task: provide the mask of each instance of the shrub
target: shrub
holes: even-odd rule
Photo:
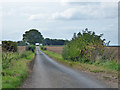
[[[35,45],[30,45],[26,47],[26,50],[29,51],[35,52]]]
[[[43,50],[47,50],[48,49],[44,46],[41,46],[42,51]]]
[[[17,52],[17,43],[16,42],[8,41],[2,41],[2,51],[5,52]]]
[[[95,62],[96,58],[96,56],[100,56],[102,54],[104,46],[104,43],[105,39],[102,40],[101,38],[103,34],[97,35],[94,33],[96,32],[88,31],[88,29],[84,30],[81,34],[80,31],[76,36],[75,32],[74,35],[71,41],[69,41],[63,49],[63,51],[62,55],[64,59],[75,61],[84,62]]]

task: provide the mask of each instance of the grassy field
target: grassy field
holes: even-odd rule
[[[28,66],[33,59],[35,55],[35,54],[30,51],[24,51],[26,52],[18,53],[14,53],[10,52],[8,53],[4,53],[2,54],[3,60],[2,64],[3,63],[2,78],[2,88],[15,88],[19,87],[25,78],[27,77],[29,68]]]
[[[110,83],[112,87],[117,87],[118,81],[117,82],[118,78],[118,63],[114,62],[115,61],[110,61],[105,63],[97,64],[98,63],[91,64],[76,62],[71,61],[67,60],[65,60],[63,59],[61,54],[56,53],[46,50],[42,50],[43,52],[52,58],[60,63],[61,63],[69,67],[82,71],[86,72],[93,75],[94,76],[98,79],[99,79],[106,82],[108,84]]]

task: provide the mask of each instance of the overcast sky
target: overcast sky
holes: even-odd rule
[[[111,41],[110,45],[117,45],[118,43],[118,3],[116,2],[77,2],[73,0],[70,2],[67,0],[66,1],[68,2],[64,2],[64,0],[60,0],[53,2],[48,2],[48,0],[45,0],[45,2],[38,2],[38,0],[31,0],[28,2],[13,2],[7,2],[7,0],[5,0],[0,7],[0,10],[3,10],[0,13],[2,13],[2,40],[10,40],[15,41],[22,40],[22,35],[23,35],[25,31],[32,29],[36,29],[40,31],[45,38],[49,38],[66,39],[71,39],[73,35],[73,33],[77,33],[82,31],[83,29],[87,28],[92,31],[95,31],[97,35],[98,34],[104,33],[103,39],[104,37],[107,41]]]

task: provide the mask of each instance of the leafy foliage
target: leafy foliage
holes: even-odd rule
[[[8,41],[2,41],[2,51],[5,52],[17,52],[17,43],[16,42]]]
[[[71,41],[69,41],[65,47],[63,49],[63,53],[62,55],[64,59],[69,60],[75,61],[86,62],[95,62],[95,61],[97,57],[95,56],[100,56],[102,54],[104,46],[104,43],[105,39],[102,40],[101,38],[103,35],[104,34],[96,35],[95,32],[89,31],[87,30],[89,29],[86,29],[81,32],[83,33],[79,32],[76,36],[76,33],[74,33],[74,35]]]
[[[43,37],[39,31],[35,29],[31,29],[31,30],[25,32],[25,34],[23,34],[23,41],[27,43],[35,45],[35,43],[42,43],[43,41]]]
[[[27,51],[30,51],[35,52],[35,45],[28,45],[26,48]]]
[[[44,46],[40,46],[40,47],[42,50],[46,50],[48,49]]]

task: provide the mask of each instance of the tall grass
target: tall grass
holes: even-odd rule
[[[27,77],[28,71],[28,65],[32,60],[34,56],[34,53],[30,51],[25,51],[27,52],[20,53],[20,54],[16,52],[16,53],[11,52],[3,53],[2,56],[2,63],[3,67],[2,74],[2,87],[5,88],[16,88],[21,85],[22,81]]]

